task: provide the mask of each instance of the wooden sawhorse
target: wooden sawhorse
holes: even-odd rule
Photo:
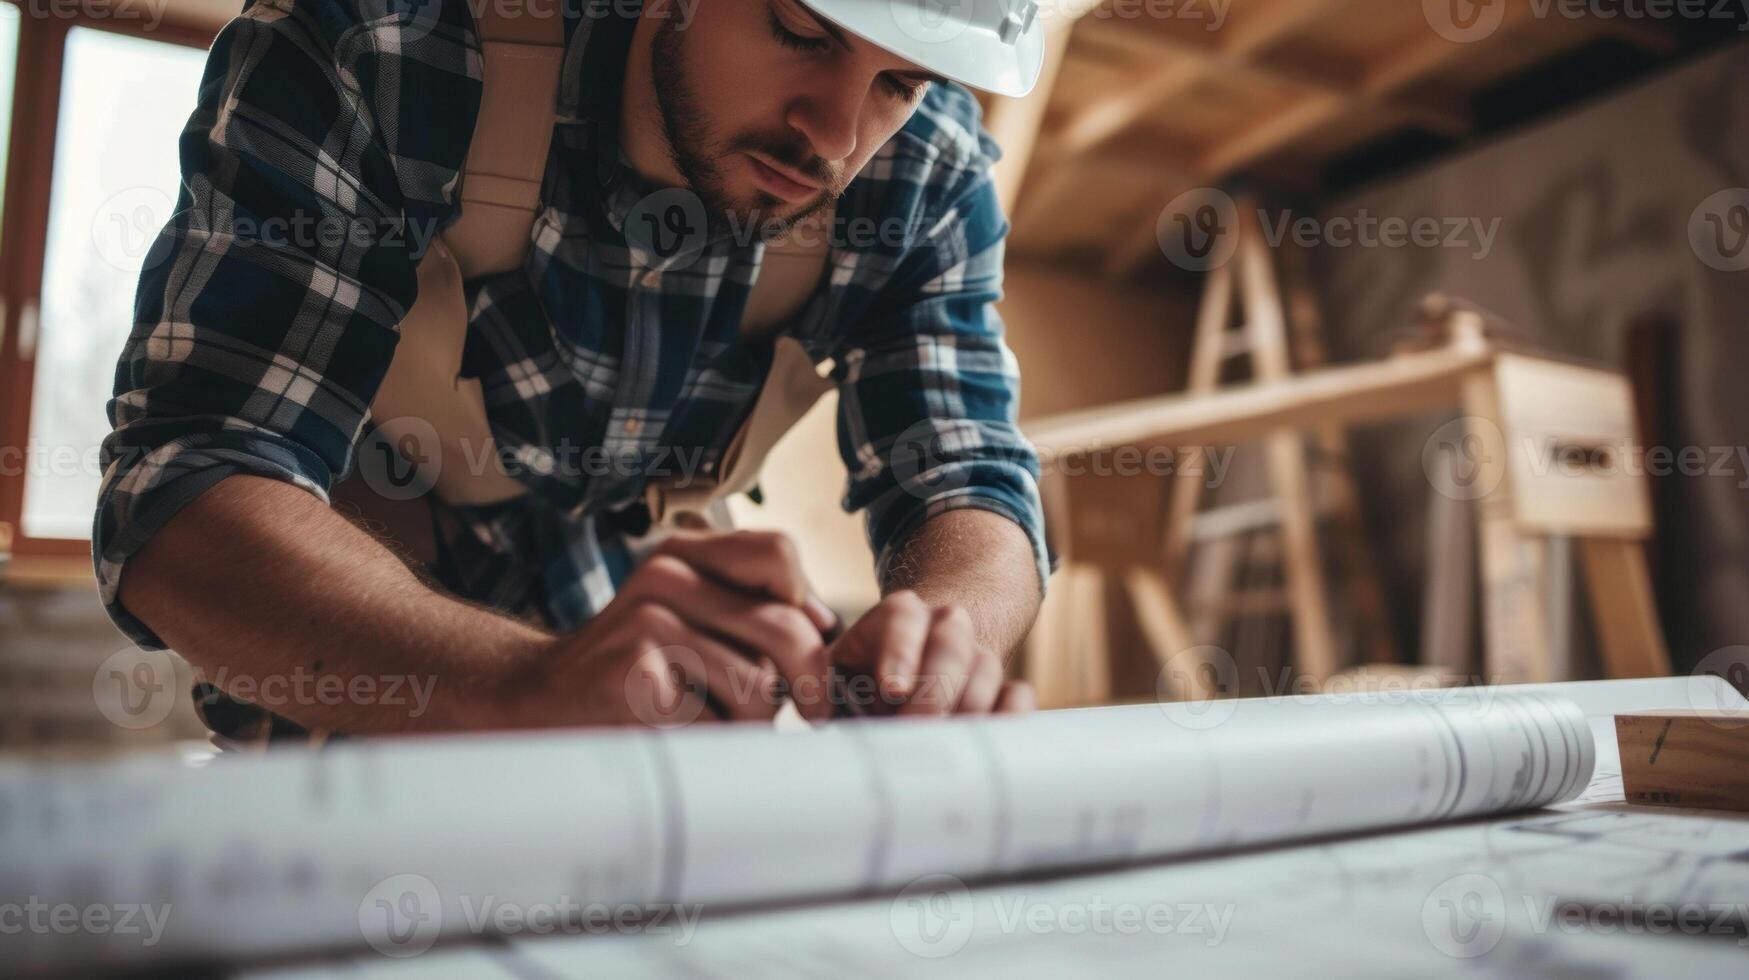
[[[1491,684],[1565,680],[1551,653],[1560,597],[1551,592],[1551,541],[1572,541],[1587,581],[1606,674],[1612,678],[1668,675],[1669,656],[1652,593],[1643,545],[1652,528],[1648,490],[1637,462],[1632,389],[1619,373],[1512,350],[1489,334],[1483,314],[1447,303],[1434,308],[1443,343],[1374,362],[1326,369],[1210,394],[1143,399],[1034,421],[1024,431],[1052,464],[1044,485],[1048,519],[1062,566],[1027,650],[1026,669],[1046,707],[1099,703],[1111,697],[1104,596],[1114,585],[1128,591],[1168,695],[1194,698],[1219,693],[1204,649],[1196,646],[1161,570],[1165,480],[1155,475],[1101,475],[1085,461],[1112,457],[1113,451],[1237,444],[1264,439],[1275,433],[1389,420],[1458,406],[1462,424],[1443,430],[1464,466],[1455,482],[1435,489],[1474,501],[1481,569],[1486,682]]]

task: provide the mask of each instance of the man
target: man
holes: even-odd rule
[[[781,535],[678,533],[647,550],[646,471],[518,470],[523,496],[484,506],[429,503],[436,559],[410,562],[390,531],[406,515],[356,523],[330,507],[329,490],[352,470],[417,281],[419,232],[458,219],[457,182],[480,104],[480,49],[468,3],[449,0],[373,17],[354,0],[257,0],[217,38],[183,147],[183,197],[142,272],[135,327],[119,366],[94,545],[101,592],[115,621],[141,646],[170,645],[214,680],[296,674],[436,679],[427,711],[330,698],[272,707],[297,726],[354,733],[771,716],[788,697],[809,720],[832,714],[838,673],[874,680],[868,709],[909,715],[1028,709],[1031,691],[1004,678],[1003,662],[1035,617],[1047,568],[1033,457],[1014,425],[1018,380],[991,304],[999,295],[1003,221],[988,174],[997,151],[978,127],[977,103],[944,74],[1019,93],[1037,78],[1039,44],[1031,0],[979,0],[963,24],[902,0],[665,0],[563,5],[566,65],[532,246],[518,270],[469,282],[463,375],[480,380],[493,436],[510,454],[613,445],[637,458],[720,460],[770,363],[770,345],[736,330],[762,253],[747,227],[778,228],[821,214],[876,234],[835,238],[826,301],[784,328],[816,360],[833,359],[849,507],[864,509],[885,598],[839,635]],[[665,188],[693,192],[709,215],[709,231],[686,268],[653,267],[626,217]],[[402,234],[266,236],[237,230],[307,225],[377,222]],[[894,464],[919,432],[932,433],[926,466]],[[215,698],[208,721],[251,708]]]

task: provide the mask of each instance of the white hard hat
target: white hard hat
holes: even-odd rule
[[[1006,96],[1023,96],[1031,90],[1039,77],[1043,56],[1043,32],[1038,0],[799,0],[815,12],[849,32],[923,68],[963,84]]]

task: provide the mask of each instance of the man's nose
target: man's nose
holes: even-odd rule
[[[839,78],[834,85],[820,87],[801,96],[792,103],[785,121],[808,138],[815,155],[829,162],[838,162],[849,158],[856,150],[859,117],[867,87],[853,84],[847,79]]]

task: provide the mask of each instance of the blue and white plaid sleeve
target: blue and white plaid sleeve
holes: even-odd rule
[[[162,642],[119,604],[118,589],[125,562],[182,507],[228,475],[251,474],[297,484],[323,500],[334,478],[343,473],[397,341],[397,325],[415,297],[416,247],[454,214],[454,187],[479,101],[479,68],[464,4],[429,5],[418,24],[393,15],[369,20],[352,0],[257,0],[216,37],[194,112],[180,139],[182,185],[175,213],[146,258],[136,298],[135,323],[118,365],[109,413],[113,431],[103,444],[104,475],[92,534],[99,590],[113,620],[138,644],[158,648]]]
[[[1035,452],[1018,428],[1019,371],[993,304],[1001,297],[1003,250],[1008,227],[987,172],[968,174],[906,255],[836,357],[839,395],[838,440],[850,477],[844,504],[847,510],[866,509],[866,529],[882,582],[906,537],[927,519],[953,509],[974,508],[995,512],[1017,523],[1032,544],[1042,589],[1050,571],[1038,488],[1039,466]]]

